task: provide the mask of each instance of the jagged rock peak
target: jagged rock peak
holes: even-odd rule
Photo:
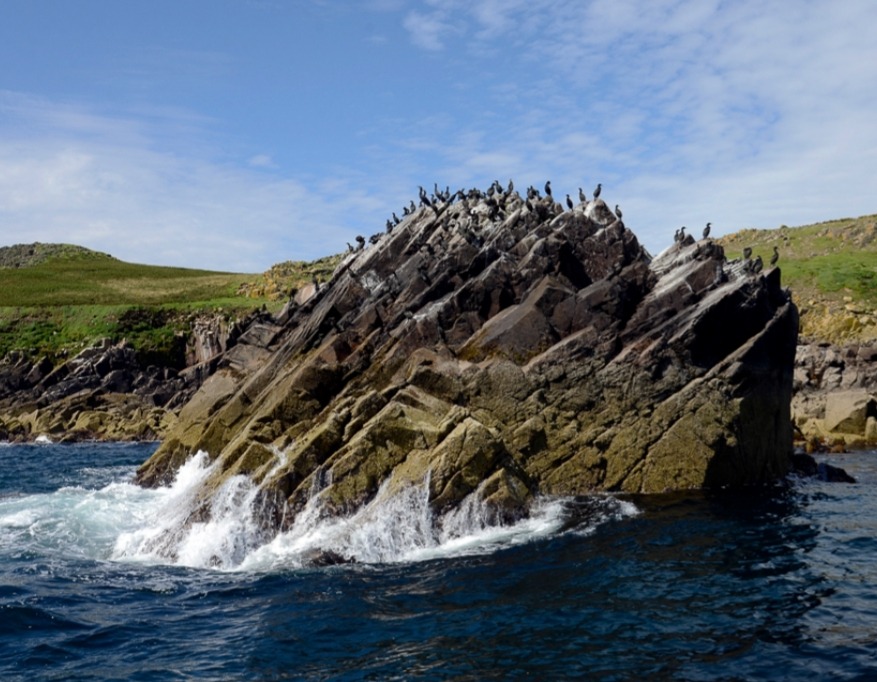
[[[600,198],[566,208],[531,188],[525,197],[496,183],[486,192],[434,192],[366,245],[347,254],[328,282],[291,301],[274,322],[252,325],[182,412],[177,426],[137,477],[147,486],[166,482],[186,458],[201,448],[221,463],[204,493],[204,499],[231,474],[247,474],[263,489],[266,524],[281,528],[317,496],[328,513],[350,513],[379,494],[427,481],[431,508],[442,514],[474,495],[497,520],[522,515],[535,494],[579,494],[595,490],[650,491],[768,481],[787,472],[791,450],[789,411],[798,312],[780,285],[779,268],[753,274],[739,262],[727,262],[719,244],[686,236],[654,259]]]

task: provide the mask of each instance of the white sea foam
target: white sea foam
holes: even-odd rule
[[[576,505],[565,499],[543,499],[534,504],[526,518],[510,524],[498,524],[475,490],[456,510],[436,516],[428,503],[429,480],[394,492],[385,484],[372,501],[350,516],[340,517],[328,514],[319,487],[332,483],[324,478],[312,491],[312,497],[287,531],[277,534],[264,524],[258,489],[247,476],[230,477],[210,500],[201,499],[204,482],[216,471],[207,454],[200,451],[180,468],[172,485],[150,490],[125,482],[115,482],[98,489],[67,487],[51,493],[0,499],[0,542],[4,547],[40,553],[56,552],[100,560],[169,564],[219,570],[268,571],[299,567],[328,552],[360,563],[408,562],[488,552],[564,532],[587,533],[607,521],[637,513],[633,505],[610,497],[596,498],[583,522],[569,522]],[[285,456],[278,451],[275,467],[283,466]]]

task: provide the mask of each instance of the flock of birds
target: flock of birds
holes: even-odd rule
[[[508,199],[513,196],[521,197],[515,191],[513,180],[505,187],[496,179],[485,192],[476,188],[451,192],[448,186],[442,191],[435,182],[434,191],[430,194],[420,185],[419,190],[419,205],[412,200],[401,209],[401,217],[394,211],[386,221],[386,233],[391,233],[407,216],[412,215],[423,207],[431,209],[437,216],[446,207],[456,202],[462,202],[472,216],[471,203],[484,202],[488,209],[487,216],[491,221],[506,217],[505,207]],[[550,179],[543,187],[544,196],[533,186],[528,187],[524,204],[530,212],[538,214],[544,219],[549,215],[548,210],[539,202],[547,198],[555,205]],[[382,235],[378,233],[373,235],[367,240],[361,235],[356,236],[357,247],[347,242],[347,249],[349,253],[363,249],[367,241],[372,244],[378,243]],[[587,205],[589,201],[581,186],[578,190],[580,205]],[[599,182],[593,193],[593,201],[599,199],[603,186]],[[576,207],[570,195],[566,194],[566,206],[570,211]],[[616,204],[614,214],[617,220],[621,223],[622,215],[620,207]]]
[[[456,202],[462,202],[469,215],[474,215],[471,209],[471,203],[484,202],[487,207],[487,216],[491,221],[505,217],[506,201],[514,195],[521,199],[515,192],[514,184],[511,179],[505,187],[496,179],[485,192],[475,188],[453,192],[447,187],[442,191],[435,182],[433,193],[429,193],[420,185],[419,190],[419,206],[412,200],[401,209],[402,217],[393,212],[391,218],[386,220],[386,233],[391,233],[407,216],[412,215],[421,208],[429,208],[438,216],[444,208]],[[549,215],[544,205],[544,198],[556,205],[550,180],[545,183],[542,193],[532,185],[527,188],[524,204],[530,212],[537,213],[544,219]],[[743,252],[743,272],[754,276],[763,270],[764,263],[760,254],[752,259],[752,248],[746,247]],[[590,201],[582,188],[578,188],[579,205],[586,206],[591,201],[598,201],[602,191],[602,184],[598,183],[593,193],[593,197]],[[348,253],[364,249],[367,240],[359,234],[355,239],[357,246],[347,243]],[[686,227],[682,226],[674,235],[674,243],[680,244],[686,241]],[[779,259],[778,249],[775,245],[769,262],[770,266],[775,266]],[[573,210],[576,204],[568,192],[565,197],[565,203],[568,210]],[[707,222],[702,233],[702,239],[708,239],[711,231],[711,223]],[[614,210],[615,219],[621,224],[623,214],[617,203]],[[381,232],[371,236],[367,241],[372,244],[378,243],[382,236]],[[614,212],[606,208],[610,215]]]
[[[763,270],[764,264],[761,255],[757,255],[755,259],[751,259],[753,250],[750,246],[743,249],[743,271],[748,274],[754,275],[758,274]],[[680,243],[685,241],[686,235],[685,233],[686,227],[682,226],[674,235],[674,243]],[[779,257],[778,247],[774,244],[773,249],[773,253],[768,264],[772,267],[778,263]],[[703,230],[702,239],[708,239],[711,229],[711,223],[707,222]]]

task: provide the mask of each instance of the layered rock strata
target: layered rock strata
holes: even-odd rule
[[[780,271],[753,272],[748,261],[727,262],[719,244],[689,237],[653,259],[600,199],[566,210],[549,198],[501,191],[498,186],[487,194],[475,191],[434,198],[346,257],[328,283],[316,287],[309,299],[291,303],[275,322],[253,325],[223,357],[218,368],[180,413],[179,419],[155,455],[138,470],[143,485],[165,484],[190,454],[203,449],[220,464],[203,493],[205,514],[212,491],[233,475],[245,474],[264,492],[266,524],[282,529],[316,495],[329,513],[350,513],[383,491],[414,484],[426,484],[431,508],[441,514],[474,494],[497,519],[523,514],[534,494],[572,495],[594,491],[649,491],[754,484],[775,479],[788,471],[792,446],[790,403],[798,319],[796,308],[780,286]]]
[[[242,329],[219,316],[196,316],[186,340],[186,367],[180,370],[170,367],[143,364],[132,346],[125,342],[113,343],[108,339],[102,339],[70,359],[54,363],[46,358],[32,360],[22,353],[13,352],[0,362],[0,440],[29,441],[42,436],[64,441],[91,440],[156,440],[164,436],[176,420],[177,413],[218,365],[219,359],[236,341]],[[245,326],[262,318],[255,313]]]

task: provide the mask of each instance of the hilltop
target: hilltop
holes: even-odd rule
[[[313,280],[326,281],[340,258],[336,255],[312,262],[290,261],[276,265],[264,273],[232,273],[131,263],[77,245],[37,243],[0,247],[0,359],[14,349],[32,355],[65,356],[100,338],[108,338],[115,342],[126,339],[141,353],[162,364],[178,366],[183,362],[175,345],[176,337],[190,328],[194,317],[206,314],[222,316],[228,320],[243,316],[254,309],[279,310],[291,291]]]
[[[780,255],[779,266],[782,271],[784,284],[792,291],[801,316],[801,333],[803,340],[841,344],[877,340],[877,214],[855,218],[845,218],[798,227],[782,226],[776,229],[747,229],[715,239],[725,248],[728,259],[741,257],[744,247],[752,247],[754,256],[761,255],[766,265],[776,245]]]

